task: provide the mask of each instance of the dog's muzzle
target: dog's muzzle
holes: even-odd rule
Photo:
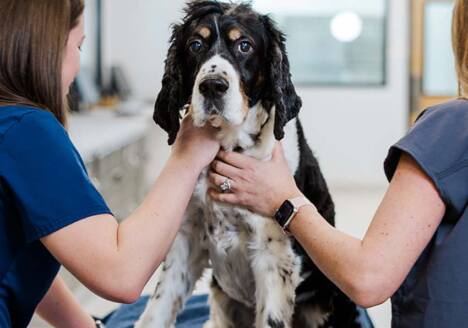
[[[208,120],[212,126],[218,128],[224,125],[240,125],[245,117],[244,102],[244,98],[241,89],[240,77],[236,70],[231,63],[219,55],[216,55],[204,63],[201,67],[196,77],[191,101],[193,108],[193,115],[196,126],[203,126]]]

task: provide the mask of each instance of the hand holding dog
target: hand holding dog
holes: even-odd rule
[[[175,142],[172,148],[171,156],[174,158],[179,159],[191,166],[194,166],[201,171],[201,170],[212,162],[220,148],[219,142],[215,139],[216,129],[207,124],[205,127],[199,128],[194,126],[192,118],[190,116],[186,116],[183,120]]]
[[[210,189],[209,193],[211,197],[218,201],[243,206],[259,214],[272,217],[283,202],[287,199],[302,195],[296,184],[286,160],[281,143],[277,142],[270,161],[260,161],[242,154],[231,152],[219,151],[216,161],[213,161],[209,175],[210,182],[217,186],[221,185],[227,178],[231,180],[231,193],[222,193],[220,190]]]

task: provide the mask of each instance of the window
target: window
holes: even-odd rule
[[[254,7],[262,13],[271,14],[287,37],[287,45],[293,78],[295,84],[332,85],[385,85],[386,29],[386,0],[359,0],[335,1],[292,0],[286,1],[254,0]]]

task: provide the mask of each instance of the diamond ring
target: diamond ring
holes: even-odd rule
[[[221,192],[225,193],[230,191],[232,187],[230,178],[229,180],[227,177],[223,183],[219,185],[219,190],[220,188]]]

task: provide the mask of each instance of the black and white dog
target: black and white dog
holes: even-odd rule
[[[224,150],[241,152],[265,161],[270,158],[276,139],[282,139],[289,165],[302,192],[315,204],[319,211],[330,223],[334,224],[334,206],[318,164],[307,144],[298,118],[301,102],[291,81],[284,37],[269,17],[258,14],[247,4],[224,3],[215,1],[196,1],[188,3],[183,23],[174,26],[161,91],[156,102],[154,119],[169,135],[169,144],[173,143],[179,129],[181,109],[188,109],[196,126],[210,124],[219,128],[218,136]],[[205,171],[201,176],[186,213],[185,221],[164,263],[156,289],[136,327],[173,327],[176,316],[189,296],[205,268],[213,268],[210,301],[210,320],[204,327],[223,328],[358,327],[356,306],[321,273],[307,256],[303,249],[270,218],[262,217],[243,208],[216,203],[207,196],[208,183]]]

